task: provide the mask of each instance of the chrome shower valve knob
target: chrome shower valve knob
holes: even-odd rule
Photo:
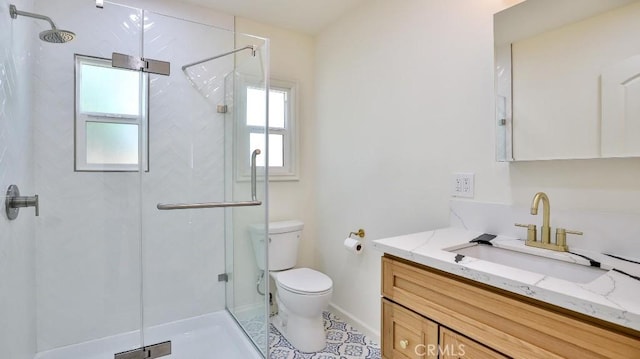
[[[10,185],[6,193],[5,205],[5,209],[7,216],[8,220],[13,220],[17,218],[20,208],[31,207],[35,207],[35,215],[39,216],[39,195],[29,196],[20,196],[19,188],[15,185]]]

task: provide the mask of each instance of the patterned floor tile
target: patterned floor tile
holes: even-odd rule
[[[275,359],[379,359],[381,355],[380,347],[350,325],[340,319],[332,313],[324,311],[323,316],[327,339],[327,346],[323,351],[315,353],[305,353],[297,351],[282,335],[273,325],[270,325],[269,341],[270,345],[270,358]]]

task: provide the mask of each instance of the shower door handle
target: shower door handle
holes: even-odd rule
[[[212,208],[241,207],[259,206],[263,203],[258,200],[256,192],[257,186],[256,161],[256,156],[262,152],[258,149],[253,151],[251,158],[251,201],[219,202],[191,203],[165,204],[161,203],[157,204],[157,210],[193,209]]]

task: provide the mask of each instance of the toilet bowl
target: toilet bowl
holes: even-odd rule
[[[318,352],[326,347],[326,339],[322,314],[328,305],[332,294],[332,280],[323,273],[307,268],[298,268],[279,272],[272,272],[271,275],[277,285],[276,298],[278,306],[278,315],[274,318],[273,323],[276,327],[294,347],[303,352]]]
[[[297,221],[269,222],[268,249],[268,263],[270,276],[276,284],[275,296],[278,307],[278,314],[272,318],[272,323],[289,342],[297,349],[302,352],[318,352],[326,347],[326,338],[322,314],[327,307],[331,298],[333,283],[330,277],[318,271],[308,268],[294,268],[297,258],[297,252],[303,226],[303,222]],[[266,238],[261,225],[251,228],[252,240],[259,269],[264,270],[265,247],[264,242]]]

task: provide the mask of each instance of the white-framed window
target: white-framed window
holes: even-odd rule
[[[75,171],[137,171],[141,168],[148,170],[148,126],[147,115],[148,75],[141,72],[112,68],[111,59],[100,58],[75,54]]]
[[[269,180],[282,181],[298,180],[297,149],[297,137],[296,126],[297,104],[296,99],[297,83],[289,81],[271,79],[269,93],[269,128],[265,129],[266,118],[265,114],[266,104],[265,87],[255,82],[244,81],[240,82],[240,91],[241,97],[238,115],[240,128],[238,132],[241,137],[237,142],[241,147],[238,151],[240,156],[238,176],[239,180],[248,180],[250,176],[250,161],[251,153],[256,149],[260,149],[263,154],[268,153],[269,159]],[[266,160],[265,155],[259,155],[255,161],[258,168],[264,168]],[[268,130],[268,139],[269,151],[265,153],[265,130]]]

